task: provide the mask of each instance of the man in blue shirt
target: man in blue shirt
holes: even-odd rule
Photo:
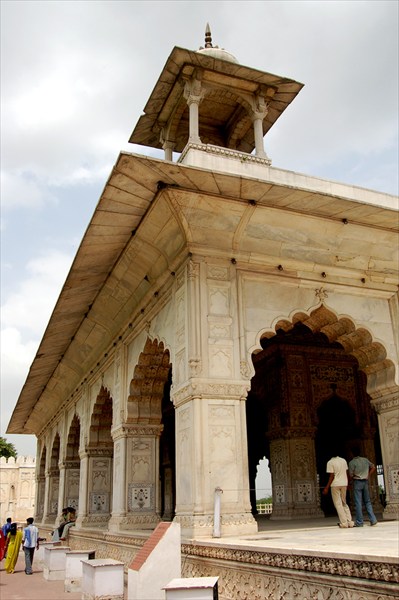
[[[39,547],[39,540],[38,538],[39,532],[37,527],[33,525],[34,518],[30,517],[27,520],[27,525],[23,531],[23,548],[25,556],[25,573],[28,575],[32,575],[32,566],[34,553],[35,549]]]
[[[10,517],[8,517],[5,524],[2,527],[2,531],[6,539],[7,535],[11,528],[12,518]]]
[[[374,514],[370,498],[368,482],[368,479],[371,474],[375,472],[376,468],[367,458],[360,456],[360,450],[357,446],[354,450],[354,457],[349,463],[349,476],[353,484],[353,490],[356,516],[355,521],[355,527],[363,527],[363,514],[362,503],[364,503],[371,526],[376,525],[378,521]]]
[[[2,527],[2,532],[4,536],[4,539],[7,540],[7,535],[9,532],[11,528],[12,518],[10,517],[8,517],[5,524]],[[4,559],[7,555],[7,550],[5,550],[4,555]]]

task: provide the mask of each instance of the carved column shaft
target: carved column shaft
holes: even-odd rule
[[[173,162],[173,152],[175,145],[176,144],[170,141],[165,141],[162,146],[164,150],[164,156],[165,160]]]
[[[47,523],[53,523],[56,518],[58,511],[59,478],[59,468],[53,468],[46,471],[46,477],[45,500],[44,506],[43,521]]]
[[[126,456],[127,434],[119,435],[114,439],[114,480],[112,488],[112,518],[125,516],[127,508],[126,501]]]
[[[204,96],[204,92],[202,88],[201,81],[194,78],[186,83],[184,93],[189,109],[189,143],[201,144],[201,140],[199,134],[199,106]]]
[[[372,397],[372,403],[376,410],[378,418],[383,464],[386,499],[386,506],[383,513],[384,518],[389,519],[399,519],[399,440],[398,436],[399,420],[399,398],[398,389],[394,388],[376,396]]]
[[[319,493],[317,481],[316,463],[314,441],[314,431],[305,431],[301,432],[292,432],[288,438],[282,434],[275,434],[275,439],[270,440],[270,462],[273,485],[273,508],[272,519],[293,518],[297,517],[308,518],[324,515],[320,508]]]
[[[43,520],[44,512],[45,488],[46,484],[46,480],[44,475],[39,475],[36,479],[35,505],[35,516],[34,514],[35,521],[40,522]]]
[[[88,454],[85,452],[79,452],[80,460],[80,469],[79,492],[79,507],[77,520],[77,524],[80,525],[87,516],[88,490]]]
[[[263,157],[267,157],[264,149],[263,132],[263,117],[257,117],[253,119],[254,132],[255,144],[255,152],[256,156]]]
[[[59,480],[58,499],[57,504],[58,508],[58,512],[60,512],[65,506],[65,495],[66,489],[65,491],[66,483],[66,467],[65,463],[61,463],[59,469]]]
[[[43,515],[43,521],[44,523],[48,514],[49,500],[50,481],[50,477],[47,471],[45,475],[44,494]]]
[[[251,103],[253,108],[251,116],[252,118],[254,130],[255,151],[255,155],[263,158],[267,158],[264,148],[263,131],[263,122],[268,112],[268,106],[265,100],[262,96],[256,96],[256,98],[253,98]]]

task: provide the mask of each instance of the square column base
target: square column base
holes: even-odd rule
[[[177,515],[173,521],[181,524],[182,537],[189,539],[197,539],[203,537],[212,537],[214,532],[214,518],[213,514],[197,515],[189,516]],[[256,521],[251,513],[226,513],[222,515],[220,527],[221,537],[228,536],[247,535],[256,534],[258,531],[258,526]]]

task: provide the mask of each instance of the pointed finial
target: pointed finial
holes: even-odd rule
[[[209,23],[206,24],[205,37],[205,48],[211,48],[213,47],[212,42],[211,30],[210,29]]]

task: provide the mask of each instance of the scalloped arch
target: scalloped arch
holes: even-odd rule
[[[161,406],[164,388],[171,367],[169,350],[165,349],[163,342],[156,339],[152,340],[147,338],[144,348],[139,357],[138,362],[134,370],[134,374],[130,384],[129,396],[127,406],[128,410],[127,421],[131,423],[159,424],[161,419]]]
[[[113,447],[113,443],[111,435],[112,419],[112,398],[108,389],[102,385],[96,399],[92,412],[90,421],[89,438],[89,446],[94,447],[104,446]]]
[[[57,431],[54,438],[51,449],[50,460],[50,468],[53,472],[53,470],[57,471],[59,470],[59,466],[60,448],[61,445],[59,432]]]
[[[348,317],[340,318],[323,304],[307,314],[299,311],[293,315],[291,320],[287,319],[280,319],[275,325],[275,331],[268,331],[261,335],[260,342],[272,338],[279,330],[287,333],[294,330],[295,326],[300,323],[314,334],[323,334],[330,343],[339,343],[344,350],[358,361],[359,367],[367,376],[367,391],[371,396],[374,392],[395,386],[395,364],[387,358],[385,347],[379,342],[374,341],[370,332],[363,328],[357,328],[354,322]]]
[[[45,477],[45,473],[47,454],[47,448],[46,444],[43,444],[40,455],[39,468],[39,477],[41,476]]]
[[[75,413],[71,422],[69,429],[67,438],[66,451],[66,460],[79,460],[80,434],[80,420],[77,414]]]

